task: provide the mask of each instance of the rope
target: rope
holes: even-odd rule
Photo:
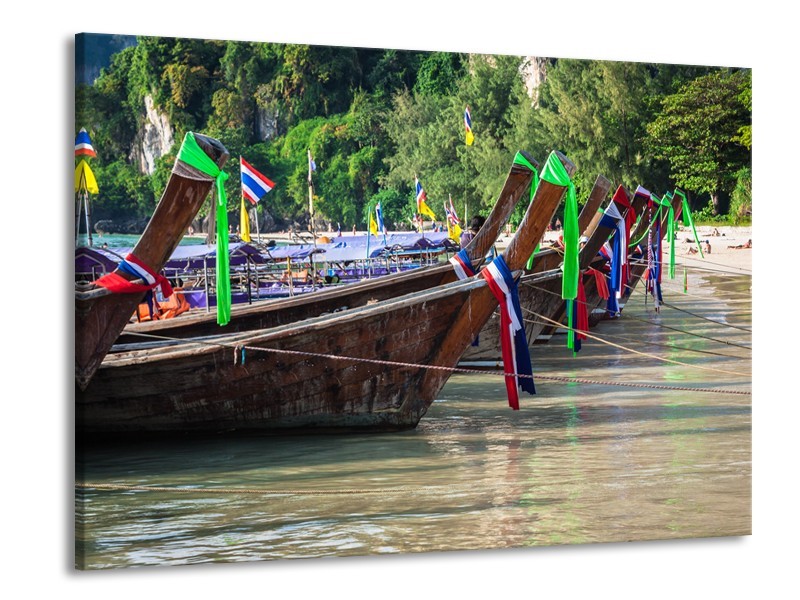
[[[692,312],[678,307],[673,305],[666,302],[662,302],[662,305],[666,306],[675,310],[695,317],[704,320],[723,326],[748,332],[752,333],[752,329],[728,323],[723,323],[710,318]]]
[[[622,340],[644,345],[662,347],[678,350],[705,354],[727,358],[738,359],[743,359],[743,357],[710,351],[681,346],[675,344],[661,343],[650,341],[645,342],[627,336],[603,334],[597,338],[602,340],[613,339]],[[549,323],[532,319],[525,319],[525,322],[540,325],[549,325]]]
[[[691,332],[659,323],[635,317],[628,313],[624,313],[626,318],[648,323],[654,326],[671,330],[682,333],[689,336],[705,339],[727,345],[738,347],[752,351],[752,347],[727,341],[696,333]],[[534,289],[556,296],[560,294],[528,282],[521,282],[525,285]],[[588,306],[594,307],[593,303],[582,303]],[[554,322],[560,327],[562,327],[561,323]]]
[[[596,340],[609,346],[624,350],[634,354],[650,358],[669,363],[696,369],[717,373],[740,376],[741,372],[734,372],[708,367],[704,367],[700,365],[695,365],[657,356],[652,354],[637,351],[627,347],[604,340],[585,331],[579,331],[588,338]],[[562,326],[559,322],[540,314],[524,308],[525,311],[538,317],[550,323],[560,327]]]
[[[715,393],[751,395],[751,392],[746,392],[708,388],[691,388],[660,386],[645,384],[632,384],[620,382],[600,382],[584,380],[573,378],[557,378],[538,375],[531,375],[499,372],[495,370],[484,370],[472,368],[452,367],[436,365],[424,365],[399,361],[392,361],[354,357],[350,357],[304,351],[261,347],[198,340],[173,338],[151,334],[136,333],[137,335],[182,343],[194,343],[216,347],[229,348],[233,349],[235,354],[237,349],[243,349],[255,352],[267,352],[326,359],[404,368],[423,369],[460,373],[479,374],[508,377],[549,379],[555,381],[570,383],[589,383],[614,386],[650,388],[668,390],[706,392]],[[730,373],[738,376],[742,373]]]
[[[725,345],[737,347],[751,351],[753,347],[715,338],[701,334],[687,331],[661,323],[656,323],[650,320],[636,317],[628,313],[625,318],[627,318],[642,322],[662,328],[678,332],[689,336],[701,338],[720,343]]]

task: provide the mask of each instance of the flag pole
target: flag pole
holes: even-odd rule
[[[93,243],[91,231],[91,224],[90,204],[88,191],[84,191],[85,212],[88,241],[88,246],[92,247]]]
[[[370,247],[371,236],[370,223],[371,213],[372,207],[371,203],[368,203],[367,208],[366,232],[367,234],[366,254],[367,272],[368,276],[371,277]]]
[[[311,257],[312,279],[312,290],[315,290],[316,280],[316,268],[315,257],[317,246],[314,219],[313,194],[313,188],[311,162],[311,155],[310,148],[307,149],[308,157],[308,177],[309,199],[310,229],[312,234],[313,246],[315,251]]]

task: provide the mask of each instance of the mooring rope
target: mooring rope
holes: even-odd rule
[[[719,321],[692,312],[678,307],[672,304],[666,302],[662,302],[662,305],[666,306],[672,309],[692,316],[722,326],[740,330],[752,333],[752,329],[728,323],[723,323]]]
[[[713,372],[723,374],[741,376],[741,372],[735,372],[682,362],[639,351],[608,341],[584,331],[572,329],[588,338],[593,339],[609,346],[614,347],[641,356],[690,368]],[[532,314],[548,323],[561,327],[560,323],[541,314],[523,307],[526,313]]]
[[[629,336],[610,334],[604,333],[602,336],[598,336],[599,339],[607,340],[608,339],[616,339],[643,345],[662,347],[671,349],[706,354],[725,358],[738,359],[744,359],[744,357],[711,351],[687,347],[674,344],[654,342],[652,341],[642,341],[641,338],[633,338]],[[525,322],[541,325],[550,325],[550,323],[532,319],[525,319]]]
[[[752,350],[751,347],[738,344],[687,331],[675,328],[662,324],[642,319],[637,319],[624,311],[620,312],[628,318],[649,323],[654,326],[674,330],[685,334],[691,337],[697,337],[725,344]],[[554,296],[561,296],[560,292],[556,292],[534,284],[530,282],[521,282],[526,286]],[[597,307],[592,303],[580,301],[581,305],[582,304],[593,309]],[[731,325],[715,322],[722,326],[729,326]],[[573,302],[579,302],[577,299]],[[559,323],[559,327],[563,326]]]
[[[746,395],[753,395],[747,391],[671,386],[664,386],[610,381],[606,382],[576,378],[566,378],[538,375],[530,375],[500,372],[496,370],[483,370],[474,368],[452,367],[437,365],[427,365],[388,360],[341,356],[323,353],[235,344],[213,341],[174,338],[152,334],[135,333],[141,336],[185,343],[194,343],[233,350],[234,356],[234,362],[238,362],[242,350],[253,352],[264,352],[352,362],[357,363],[406,368],[434,370],[456,373],[482,374],[494,376],[543,379],[568,383],[587,383],[595,385],[603,385],[684,391]],[[742,373],[730,373],[740,377]]]

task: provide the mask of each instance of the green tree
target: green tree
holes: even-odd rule
[[[710,194],[713,214],[725,213],[725,201],[736,184],[738,171],[750,164],[750,153],[741,136],[741,130],[751,125],[751,112],[744,101],[751,84],[750,70],[729,71],[721,70],[697,78],[685,85],[676,93],[662,99],[662,111],[647,127],[649,145],[654,155],[669,162],[671,173],[677,184],[691,191]]]

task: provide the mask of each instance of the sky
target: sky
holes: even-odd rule
[[[788,460],[799,455],[793,444],[798,402],[786,396],[797,327],[785,312],[796,312],[792,266],[783,264],[794,239],[793,222],[782,214],[797,201],[792,190],[797,133],[796,80],[789,58],[797,55],[796,31],[776,1],[707,3],[678,0],[662,5],[637,1],[528,4],[502,1],[480,4],[410,0],[400,3],[305,1],[301,3],[171,4],[146,0],[121,5],[87,0],[79,4],[20,4],[8,16],[2,46],[6,79],[17,84],[4,88],[4,160],[10,175],[5,204],[14,202],[4,248],[26,248],[33,242],[55,251],[49,260],[34,259],[46,269],[36,274],[17,253],[5,284],[6,343],[4,436],[5,589],[23,585],[26,597],[55,592],[62,598],[226,597],[238,592],[273,597],[462,597],[546,596],[607,598],[777,597],[796,568],[797,527],[792,493],[786,488],[798,471]],[[72,567],[72,509],[73,495],[71,277],[73,209],[70,190],[74,136],[74,35],[79,32],[158,35],[283,42],[753,67],[754,97],[754,195],[758,197],[754,228],[754,503],[753,536],[736,538],[374,558],[298,561],[137,570],[112,573],[74,573]]]

